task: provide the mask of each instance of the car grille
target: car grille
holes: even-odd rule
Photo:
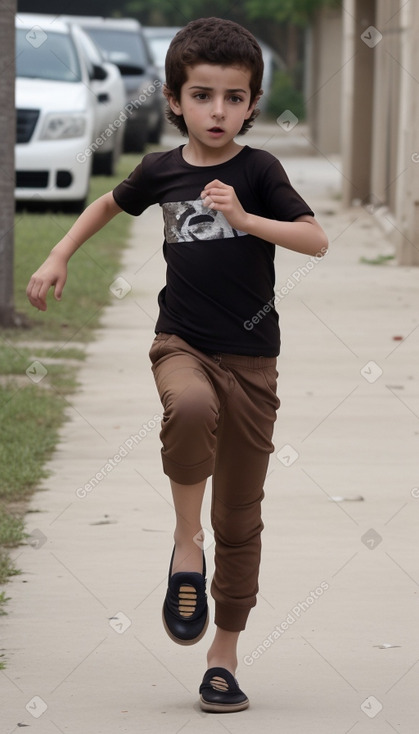
[[[16,188],[48,188],[49,171],[16,171]]]
[[[26,143],[30,141],[40,113],[40,110],[26,109],[17,109],[17,128],[16,143]]]

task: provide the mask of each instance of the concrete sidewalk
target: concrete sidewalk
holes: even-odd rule
[[[161,607],[166,588],[174,519],[168,482],[161,470],[159,432],[161,409],[147,357],[157,313],[157,293],[164,281],[160,210],[154,206],[133,223],[131,246],[126,251],[114,302],[103,315],[103,326],[79,374],[81,389],[73,398],[44,490],[34,496],[26,524],[33,543],[16,551],[16,562],[22,573],[6,589],[12,598],[1,624],[8,665],[1,673],[1,733],[11,734],[26,725],[38,734],[110,734],[146,732],[283,732],[287,734],[365,734],[371,732],[409,734],[418,730],[417,679],[419,669],[417,520],[419,509],[418,449],[419,435],[419,321],[418,270],[361,263],[391,251],[367,210],[339,210],[339,161],[315,157],[303,136],[295,130],[292,149],[285,133],[261,126],[245,140],[279,154],[295,186],[315,210],[331,241],[330,253],[319,263],[283,250],[277,251],[277,287],[283,344],[279,365],[281,406],[275,432],[275,446],[265,487],[263,550],[259,601],[241,638],[237,678],[252,703],[247,711],[229,716],[205,714],[198,707],[198,687],[206,667],[205,656],[213,628],[197,646],[181,649],[165,635],[161,621]],[[208,491],[202,518],[207,534],[208,583],[213,570]]]

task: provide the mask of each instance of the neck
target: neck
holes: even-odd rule
[[[195,145],[193,140],[189,139],[188,143],[183,147],[182,152],[183,159],[189,164],[203,167],[208,166],[217,165],[225,162],[236,156],[242,149],[244,147],[239,145],[233,140],[226,146],[222,148],[205,148]]]

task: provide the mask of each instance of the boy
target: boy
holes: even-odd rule
[[[261,51],[252,34],[234,22],[213,18],[192,21],[175,36],[167,53],[165,94],[168,102],[168,117],[189,140],[173,151],[147,154],[130,177],[89,206],[31,279],[26,292],[32,305],[45,311],[47,290],[53,285],[55,298],[59,300],[65,283],[69,258],[85,241],[122,210],[136,216],[157,201],[162,207],[165,227],[164,255],[167,263],[167,283],[158,296],[160,310],[150,354],[155,381],[164,410],[161,432],[163,469],[170,481],[176,515],[173,549],[162,621],[169,636],[179,644],[193,644],[202,638],[208,624],[204,554],[197,539],[201,530],[200,511],[207,478],[212,475],[211,517],[215,540],[215,571],[210,590],[215,600],[215,636],[207,655],[207,669],[200,687],[200,705],[204,711],[229,712],[244,710],[249,702],[235,678],[238,638],[256,601],[260,558],[261,502],[278,402],[276,391],[276,360],[280,346],[278,316],[274,308],[274,253],[277,245],[312,256],[326,253],[328,240],[310,208],[293,189],[278,160],[268,153],[241,146],[233,139],[252,125],[261,93],[263,66]]]

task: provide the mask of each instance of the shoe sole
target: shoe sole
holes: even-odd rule
[[[241,711],[247,709],[249,706],[249,700],[244,701],[237,704],[220,704],[215,703],[213,704],[204,700],[202,696],[200,698],[200,706],[203,711],[217,713],[232,713]]]
[[[185,640],[177,637],[173,635],[173,634],[167,625],[164,614],[164,606],[163,604],[162,615],[163,625],[167,634],[171,640],[180,645],[185,646],[189,646],[195,644],[201,640],[204,636],[207,630],[209,622],[209,614],[207,611],[207,615],[204,627],[198,636],[194,638],[189,640]]]

